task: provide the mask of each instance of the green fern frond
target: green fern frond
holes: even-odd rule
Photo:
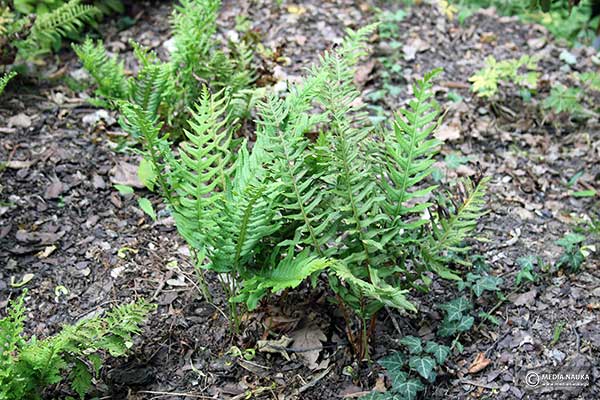
[[[185,130],[185,135],[188,141],[182,143],[178,157],[170,160],[171,180],[173,187],[173,192],[177,194],[177,201],[172,204],[179,231],[195,248],[200,249],[213,245],[221,222],[221,209],[224,193],[227,188],[231,157],[230,148],[231,134],[225,118],[226,102],[224,98],[217,100],[217,96],[211,96],[205,86],[202,94],[189,122],[190,130]]]
[[[324,270],[332,265],[333,261],[315,256],[308,250],[305,250],[296,255],[288,254],[274,269],[261,273],[257,273],[251,278],[246,280],[239,296],[231,300],[237,302],[245,302],[250,310],[255,309],[262,298],[270,291],[274,293],[297,287],[306,279],[317,272]]]
[[[356,276],[346,264],[339,262],[334,264],[331,268],[339,279],[351,286],[355,293],[376,301],[375,310],[369,310],[368,314],[372,315],[376,309],[386,305],[395,308],[404,309],[416,312],[416,308],[413,304],[409,302],[405,295],[408,291],[389,285],[379,278],[376,270],[371,270],[370,275],[373,282],[369,282]],[[339,287],[339,284],[334,284],[334,287]],[[360,311],[360,306],[355,308]]]
[[[85,24],[93,21],[101,12],[94,6],[80,4],[80,0],[71,0],[50,13],[38,16],[32,26],[27,39],[17,44],[20,50],[21,54],[27,58],[35,57],[48,51],[51,44],[62,37],[79,31]]]
[[[73,44],[72,47],[82,62],[84,67],[94,79],[98,86],[97,90],[97,94],[109,100],[128,100],[130,91],[130,83],[126,77],[124,71],[123,62],[118,62],[116,58],[112,57],[107,54],[102,41],[94,42],[91,38],[88,38],[80,45]]]
[[[243,143],[234,168],[234,177],[226,192],[224,199],[225,203],[223,208],[224,214],[219,235],[215,239],[216,245],[211,257],[214,269],[218,271],[233,271],[237,274],[244,274],[246,266],[260,250],[259,242],[279,229],[281,225],[276,219],[275,199],[279,194],[279,184],[275,182],[267,182],[265,178],[264,169],[270,157],[269,153],[263,153],[263,157],[254,157],[248,153],[245,142]]]
[[[142,108],[150,120],[157,121],[159,117],[159,108],[163,101],[168,83],[172,73],[170,65],[158,62],[143,64],[138,74],[133,80],[131,84],[131,98],[133,102]]]
[[[415,98],[409,102],[409,109],[401,109],[401,114],[397,115],[393,125],[394,130],[393,135],[385,135],[385,163],[382,173],[387,179],[382,179],[381,184],[386,197],[383,207],[396,230],[409,227],[413,229],[426,221],[417,221],[407,225],[403,217],[421,212],[431,204],[424,201],[416,205],[409,205],[410,200],[428,195],[436,186],[418,187],[420,183],[431,174],[433,165],[435,161],[433,157],[437,153],[440,142],[432,137],[432,133],[439,124],[437,118],[439,113],[432,100],[431,81],[441,70],[434,70],[414,85],[413,90]]]
[[[17,73],[13,71],[9,71],[11,72],[6,73],[0,77],[0,94],[1,96],[3,92],[7,85],[10,80],[14,78],[17,74]]]
[[[281,100],[271,95],[259,108],[260,118],[258,134],[261,139],[269,142],[273,153],[279,155],[273,160],[274,178],[281,181],[282,205],[284,217],[297,227],[293,240],[282,243],[283,246],[289,245],[294,246],[304,243],[313,246],[319,256],[324,256],[324,247],[329,238],[325,231],[330,225],[329,223],[333,213],[326,213],[319,207],[326,193],[316,176],[311,176],[309,172],[309,165],[306,161],[307,151],[309,144],[308,140],[302,136],[304,129],[315,124],[321,117],[317,115],[310,116],[304,113],[300,114],[288,104],[289,99]]]
[[[6,400],[39,399],[46,386],[60,383],[64,378],[64,373],[70,370],[68,376],[73,388],[82,400],[91,386],[91,380],[100,368],[101,362],[98,351],[108,351],[114,356],[120,356],[126,353],[131,345],[132,336],[141,332],[139,326],[154,307],[143,301],[117,307],[107,313],[105,317],[94,317],[82,320],[73,325],[65,325],[57,335],[40,341],[33,336],[28,342],[21,337],[22,325],[24,318],[23,295],[20,299],[12,303],[8,317],[0,320],[0,328],[2,352],[0,356],[0,398]],[[92,371],[87,367],[88,363],[94,367]]]
[[[161,193],[170,204],[172,201],[172,189],[171,185],[167,183],[167,174],[165,173],[166,163],[165,159],[172,159],[170,145],[167,135],[161,135],[162,123],[158,122],[156,117],[149,113],[140,106],[131,102],[117,102],[122,115],[119,122],[127,132],[129,132],[140,141],[145,158],[150,162]]]
[[[462,245],[464,241],[475,227],[478,221],[485,213],[485,201],[484,196],[489,178],[483,178],[474,186],[472,182],[468,179],[462,180],[459,184],[463,197],[462,201],[455,210],[450,210],[450,215],[441,215],[437,222],[432,223],[432,232],[428,244],[428,251],[435,256],[444,257],[447,252],[460,253],[464,253],[470,248]]]

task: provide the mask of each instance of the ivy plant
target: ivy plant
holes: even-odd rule
[[[423,343],[421,339],[413,336],[405,336],[399,341],[407,350],[395,352],[376,362],[386,369],[391,388],[384,393],[374,391],[362,397],[361,400],[412,400],[416,398],[417,394],[425,389],[425,384],[435,382],[437,375],[436,370],[445,363],[451,352],[449,347],[434,341]]]

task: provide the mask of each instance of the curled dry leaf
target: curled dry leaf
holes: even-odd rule
[[[486,358],[484,353],[480,352],[478,354],[468,370],[468,373],[473,374],[474,374],[481,371],[487,367],[491,362],[491,360]]]

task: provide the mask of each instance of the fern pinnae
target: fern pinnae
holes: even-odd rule
[[[71,0],[52,12],[37,17],[26,40],[17,45],[31,57],[38,55],[44,52],[47,44],[67,34],[75,32],[82,27],[84,22],[90,22],[94,18],[100,14],[99,10],[94,6],[80,4],[80,0]]]
[[[1,96],[3,92],[9,81],[14,78],[17,74],[15,71],[10,71],[0,76],[0,94]]]
[[[433,156],[439,143],[436,139],[427,139],[437,125],[434,121],[439,113],[435,110],[429,111],[434,107],[429,100],[432,95],[430,91],[431,85],[430,81],[441,70],[434,70],[414,85],[414,93],[416,100],[409,102],[410,110],[404,108],[394,121],[394,141],[386,136],[386,169],[385,174],[390,179],[382,181],[384,191],[387,195],[387,200],[384,206],[387,213],[391,216],[393,224],[397,226],[402,216],[411,213],[419,212],[425,209],[428,205],[406,208],[404,203],[411,198],[425,195],[433,190],[436,186],[430,186],[412,193],[407,190],[420,182],[431,173],[431,167],[434,163]],[[396,166],[400,167],[401,173],[396,172]]]
[[[267,135],[267,140],[271,141],[274,146],[273,151],[283,155],[277,161],[277,172],[281,178],[288,186],[289,192],[282,194],[293,201],[283,207],[289,210],[296,210],[300,215],[288,215],[287,218],[300,219],[303,223],[302,227],[308,231],[310,242],[320,257],[324,255],[322,245],[318,239],[313,223],[313,218],[307,213],[307,208],[311,210],[316,208],[320,198],[319,194],[314,195],[318,189],[315,179],[308,174],[303,155],[308,145],[307,141],[302,137],[293,135],[282,125],[289,125],[294,123],[293,118],[290,122],[290,114],[287,102],[271,96],[261,107],[261,123],[262,127],[261,134]]]
[[[436,256],[441,256],[442,252],[451,251],[457,253],[463,253],[470,248],[459,246],[475,226],[479,218],[486,213],[482,211],[485,202],[484,199],[485,189],[490,178],[483,178],[475,185],[469,180],[463,180],[462,183],[465,188],[464,198],[462,202],[449,218],[445,219],[441,218],[439,227],[434,224],[435,229],[429,241],[430,251]]]
[[[87,38],[81,45],[73,44],[72,47],[82,62],[84,67],[90,74],[98,84],[97,94],[109,100],[127,100],[130,92],[130,85],[128,80],[125,75],[123,63],[116,60],[116,58],[108,55],[105,49],[102,41],[94,42],[91,38]]]

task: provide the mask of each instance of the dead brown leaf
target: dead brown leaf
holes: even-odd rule
[[[317,325],[310,325],[295,332],[291,336],[293,342],[293,346],[295,350],[299,351],[298,354],[303,363],[310,369],[317,369],[319,366],[317,360],[323,347],[321,342],[327,339],[322,330]]]
[[[57,199],[64,190],[64,186],[63,184],[60,180],[56,179],[53,179],[46,189],[44,196],[45,199]]]
[[[515,305],[520,306],[528,304],[532,305],[535,301],[536,295],[537,295],[537,291],[534,287],[534,289],[524,293],[510,297],[510,299]]]
[[[124,161],[120,161],[111,171],[111,181],[113,184],[117,184],[129,186],[140,189],[144,187],[138,176],[137,169],[138,171],[138,166]]]
[[[7,124],[9,128],[11,127],[15,127],[28,128],[31,126],[32,122],[31,117],[23,113],[19,113],[19,114],[13,116],[8,119]]]
[[[368,62],[357,67],[355,74],[354,79],[355,84],[360,87],[363,87],[368,80],[373,69],[375,64],[375,59]]]
[[[468,373],[473,374],[474,374],[481,371],[487,367],[491,362],[491,360],[486,358],[484,353],[480,352],[478,354],[468,370]]]

